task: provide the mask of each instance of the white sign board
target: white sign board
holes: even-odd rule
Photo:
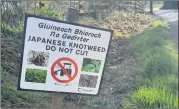
[[[112,36],[112,31],[110,30],[96,28],[83,25],[77,24],[45,18],[26,14],[25,18],[25,22],[24,35],[25,35],[24,42],[24,48],[22,58],[22,62],[19,83],[18,89],[23,90],[36,90],[40,91],[63,92],[77,93],[88,94],[98,94],[100,83],[108,49],[109,44]]]

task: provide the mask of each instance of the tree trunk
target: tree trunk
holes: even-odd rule
[[[163,5],[162,9],[178,9],[179,2],[177,1],[164,1],[164,5]]]
[[[41,2],[39,2],[39,8],[45,7],[45,4]]]
[[[153,14],[153,2],[154,1],[150,0],[150,13]]]

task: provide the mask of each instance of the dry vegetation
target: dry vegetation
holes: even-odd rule
[[[115,12],[111,13],[108,17],[103,20],[99,19],[99,20],[92,19],[84,17],[79,20],[79,23],[93,26],[97,27],[106,28],[114,30],[114,36],[123,38],[122,37],[126,38],[132,36],[130,35],[138,34],[140,33],[150,25],[152,24],[152,23],[156,18],[153,16],[149,14],[145,13],[135,13],[137,14],[125,11],[127,12],[120,11],[122,12]]]

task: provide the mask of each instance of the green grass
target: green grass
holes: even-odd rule
[[[156,76],[150,79],[148,79],[144,80],[144,82],[145,86],[152,87],[159,90],[166,90],[167,92],[171,92],[175,94],[178,94],[178,78],[177,80],[176,75],[166,74],[168,75],[162,76]]]
[[[141,86],[139,89],[132,94],[132,100],[135,105],[137,105],[137,107],[142,108],[174,108],[178,107],[178,96],[177,96],[170,92],[163,90],[156,89],[156,88]]]
[[[151,49],[152,50],[146,51],[146,52],[141,58],[141,63],[140,63],[142,68],[141,71],[144,77],[148,78],[152,78],[154,76],[165,76],[167,74],[177,74],[177,70],[178,64],[177,66],[177,61],[174,61],[176,60],[169,55],[171,54],[169,54],[164,50],[160,48],[155,47]]]
[[[160,21],[157,21],[152,24],[153,25],[141,34],[136,36],[135,36],[131,39],[131,43],[130,47],[132,52],[137,56],[139,60],[138,63],[140,66],[140,72],[142,79],[143,77],[143,82],[136,90],[131,93],[131,101],[126,105],[130,107],[149,108],[177,108],[178,106],[178,52],[175,47],[170,38],[170,36],[167,29],[166,24]]]

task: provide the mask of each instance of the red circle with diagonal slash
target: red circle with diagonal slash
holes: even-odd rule
[[[53,78],[57,81],[61,83],[67,83],[73,80],[74,80],[77,75],[78,71],[78,69],[77,65],[74,60],[71,59],[66,57],[62,57],[64,58],[60,58],[53,63],[51,69],[51,74]],[[75,71],[75,72],[73,76],[69,75],[70,74],[66,71],[61,63],[61,61],[68,61],[73,64],[75,68],[74,67]],[[64,74],[68,76],[69,79],[67,80],[60,80],[59,77],[58,79],[54,73],[54,69],[57,64],[62,70],[63,70]]]

